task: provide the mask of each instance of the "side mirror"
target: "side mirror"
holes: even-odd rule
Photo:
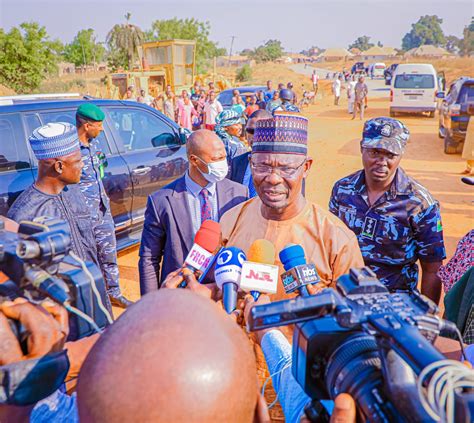
[[[179,138],[180,144],[185,145],[187,141],[187,138],[191,135],[191,131],[190,131],[187,129],[180,127],[179,130]]]
[[[436,93],[436,98],[440,99],[444,99],[445,97],[445,93],[442,91],[440,91]]]

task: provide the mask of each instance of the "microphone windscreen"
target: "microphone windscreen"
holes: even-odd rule
[[[304,250],[301,245],[289,244],[284,249],[280,251],[279,256],[282,263],[284,267],[285,271],[287,271],[296,266],[306,264],[306,262]]]
[[[232,283],[238,285],[240,280],[243,262],[247,259],[244,253],[241,249],[234,247],[223,248],[217,258],[214,273],[215,281],[220,290],[225,283]]]
[[[220,246],[221,236],[221,229],[219,223],[211,220],[205,220],[201,225],[200,229],[197,232],[194,239],[194,243],[198,245],[207,251],[212,253]]]
[[[251,262],[260,263],[271,264],[273,265],[275,261],[275,248],[272,242],[264,239],[256,239],[249,248],[247,255],[247,260]]]

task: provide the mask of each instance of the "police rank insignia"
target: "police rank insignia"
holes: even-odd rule
[[[372,239],[374,238],[376,226],[378,221],[374,218],[366,216],[362,230],[361,235],[367,238]]]

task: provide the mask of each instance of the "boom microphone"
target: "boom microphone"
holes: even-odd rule
[[[281,278],[285,292],[288,294],[298,290],[301,296],[310,296],[305,285],[318,283],[320,279],[314,264],[307,264],[304,251],[301,245],[292,244],[288,244],[279,254],[280,259],[284,267],[285,271],[281,276]]]
[[[278,266],[274,265],[275,250],[274,246],[271,242],[264,239],[258,239],[253,242],[248,251],[247,256],[247,261],[244,262],[242,268],[242,274],[240,282],[240,287],[243,291],[250,292],[256,301],[261,293],[275,294],[277,292],[278,278]]]
[[[186,267],[194,273],[200,274],[205,272],[211,264],[211,262],[217,249],[219,248],[221,240],[221,229],[219,223],[211,220],[205,220],[201,225],[200,229],[197,232],[194,239],[194,243],[185,260],[183,267]],[[183,282],[179,287],[185,287],[187,283]]]
[[[223,305],[228,314],[232,313],[235,309],[237,304],[237,296],[242,270],[243,262],[247,259],[244,253],[241,249],[234,247],[230,247],[228,248],[224,248],[217,257],[215,269],[214,273],[215,277],[215,281],[219,289],[223,291]]]

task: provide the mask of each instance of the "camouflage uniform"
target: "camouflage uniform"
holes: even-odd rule
[[[340,180],[334,186],[329,204],[330,211],[341,219],[356,234],[365,264],[371,267],[378,277],[391,291],[416,289],[418,278],[418,267],[415,261],[434,262],[441,261],[446,257],[439,205],[426,188],[407,175],[402,168],[398,168],[394,179],[390,187],[372,206],[369,202],[364,169]],[[361,147],[366,148],[382,149],[396,155],[402,155],[409,136],[408,129],[399,121],[388,118],[377,118],[366,121]]]
[[[416,263],[418,259],[428,262],[440,261],[446,257],[444,245],[439,206],[428,191],[399,168],[390,189],[376,201],[375,205],[369,206],[364,171],[359,171],[337,182],[333,189],[329,205],[330,211],[341,219],[356,235],[366,265],[370,266],[382,282],[392,290],[415,290],[418,280],[418,267]]]
[[[90,210],[92,216],[98,223],[94,230],[96,239],[99,261],[108,291],[119,289],[119,272],[117,262],[116,242],[114,222],[110,210],[110,202],[105,190],[102,180],[105,162],[105,158],[103,154],[98,148],[98,140],[91,140],[88,147],[81,144],[81,152],[84,165],[79,186],[86,199],[86,203]]]

